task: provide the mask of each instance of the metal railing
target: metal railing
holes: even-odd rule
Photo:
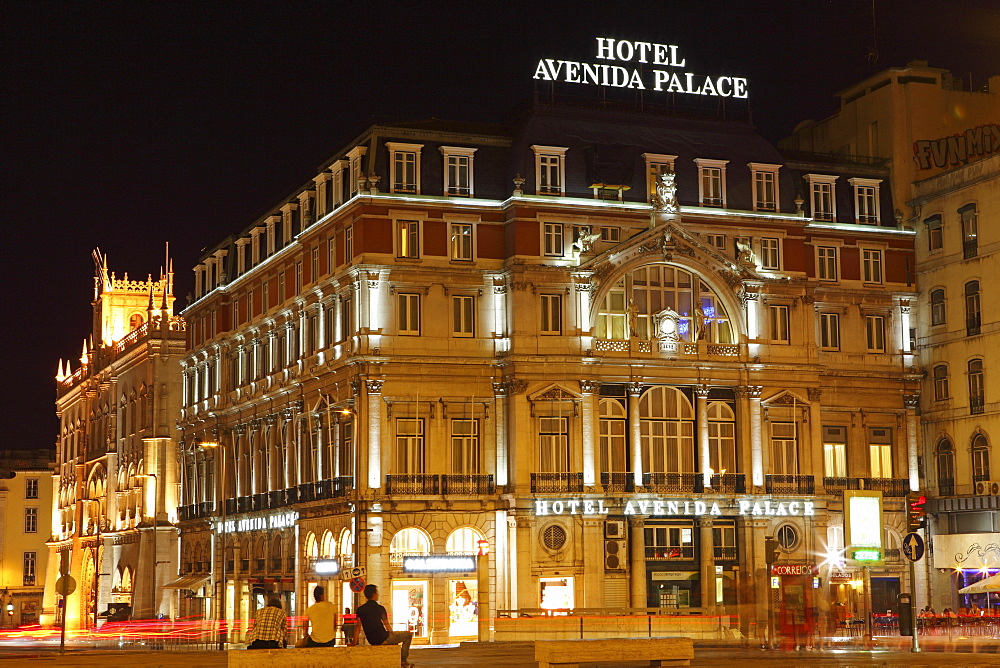
[[[940,496],[953,496],[955,493],[955,483],[954,479],[944,478],[938,478],[938,492]]]
[[[765,476],[765,491],[769,494],[815,494],[814,476],[809,475],[769,474]]]
[[[722,561],[736,561],[738,558],[738,551],[736,547],[714,546],[714,559]]]
[[[978,240],[976,239],[969,240],[963,241],[963,253],[964,259],[969,259],[978,256]]]
[[[970,414],[980,414],[984,413],[985,405],[985,399],[983,395],[972,395],[970,398]]]
[[[698,491],[703,491],[703,479],[701,473],[674,473],[654,472],[643,474],[643,486],[656,493],[692,493]]]
[[[634,474],[625,472],[603,472],[601,475],[601,483],[605,491],[609,493],[615,493],[634,492],[635,488],[634,481]]]
[[[645,546],[645,553],[646,560],[689,561],[694,559],[694,546]]]
[[[442,493],[446,495],[489,495],[495,493],[494,478],[492,474],[442,474],[441,480]]]
[[[555,493],[582,492],[584,488],[583,483],[583,473],[562,473],[546,472],[544,473],[531,473],[531,493]]]
[[[981,323],[982,319],[980,314],[969,315],[966,319],[967,336],[975,336],[981,334]]]
[[[909,479],[875,478],[862,478],[862,489],[874,491],[881,491],[885,497],[905,497],[909,492]]]
[[[715,474],[711,476],[711,486],[714,491],[730,494],[741,494],[746,493],[746,476],[742,473],[728,473],[724,474]]]
[[[386,494],[395,494],[436,495],[440,494],[440,476],[436,474],[386,474]]]

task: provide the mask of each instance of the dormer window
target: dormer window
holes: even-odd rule
[[[565,156],[567,148],[550,146],[532,145],[531,148],[535,155],[536,168],[535,179],[537,186],[537,195],[563,195],[565,178]]]
[[[778,201],[778,175],[779,165],[760,163],[749,163],[752,174],[754,206],[753,211],[777,211]]]
[[[646,165],[647,202],[651,201],[653,196],[656,192],[656,186],[659,181],[662,174],[675,172],[674,165],[677,155],[646,153],[643,155]]]
[[[854,188],[855,209],[856,221],[861,224],[877,225],[879,220],[879,185],[882,181],[878,179],[852,178],[848,181]]]
[[[832,222],[836,220],[835,183],[838,177],[834,176],[813,174],[809,174],[805,176],[810,186],[810,199],[812,210],[812,216],[815,220]]]
[[[391,177],[391,193],[399,193],[420,194],[420,153],[423,145],[387,142],[386,145],[390,153]]]
[[[698,158],[694,160],[699,168],[699,200],[703,206],[726,208],[726,166],[729,160],[718,160]]]
[[[469,197],[473,196],[473,158],[477,149],[473,148],[454,147],[442,146],[440,150],[444,159],[444,193],[449,196],[458,196]]]
[[[361,182],[364,177],[362,166],[362,159],[368,148],[364,146],[358,146],[348,152],[347,156],[350,174],[350,182],[348,190],[352,195],[358,193],[361,189]]]

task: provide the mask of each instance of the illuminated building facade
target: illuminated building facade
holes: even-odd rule
[[[53,586],[60,574],[70,574],[77,580],[77,591],[67,598],[66,619],[69,628],[92,625],[111,604],[128,604],[135,619],[171,614],[169,594],[164,594],[163,585],[176,577],[177,531],[175,526],[178,489],[175,421],[180,409],[180,359],[185,349],[185,322],[173,313],[172,269],[166,269],[158,279],[136,280],[116,277],[108,268],[106,257],[95,252],[96,267],[92,334],[85,339],[78,366],[59,360],[56,406],[61,425],[57,443],[56,481],[52,504],[52,533],[49,566],[46,576],[46,612],[54,611],[58,599]]]
[[[0,628],[12,629],[22,625],[38,624],[41,620],[44,580],[48,558],[47,542],[51,529],[51,502],[53,485],[52,450],[5,450],[0,453],[0,524],[2,536],[0,543]]]
[[[181,574],[194,584],[209,576],[225,615],[247,619],[272,591],[301,613],[312,585],[327,583],[338,605],[353,606],[341,579],[347,566],[361,566],[381,589],[395,625],[430,643],[474,635],[475,574],[465,570],[479,540],[488,539],[494,609],[665,607],[740,615],[740,624],[766,626],[769,576],[764,550],[767,535],[779,539],[787,609],[811,607],[813,585],[856,605],[852,574],[842,568],[844,489],[883,491],[887,541],[875,573],[898,588],[902,497],[918,484],[915,396],[919,381],[909,337],[914,233],[896,226],[885,166],[800,155],[787,159],[742,123],[538,105],[509,128],[437,121],[370,128],[322,166],[316,177],[251,225],[208,251],[196,268],[195,302],[183,312],[189,324],[181,431]],[[190,596],[185,614],[224,614]],[[812,182],[821,196],[803,203]]]

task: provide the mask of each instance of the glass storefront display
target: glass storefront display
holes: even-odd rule
[[[415,637],[427,637],[428,633],[427,616],[427,601],[428,581],[397,580],[392,582],[391,590],[392,594],[392,629],[400,631],[411,631]]]
[[[544,577],[539,579],[540,585],[540,607],[551,610],[560,609],[572,609],[574,605],[574,586],[572,577]]]
[[[449,631],[449,636],[476,636],[478,632],[478,582],[474,579],[449,580],[449,593],[450,597],[449,610],[449,618],[450,622]]]

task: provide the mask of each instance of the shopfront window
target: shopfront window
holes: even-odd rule
[[[476,578],[457,580],[449,580],[449,587],[450,600],[449,609],[449,636],[476,636],[478,632],[478,584]]]
[[[572,577],[544,577],[539,579],[540,585],[540,608],[552,610],[568,610],[574,608],[574,589]]]
[[[415,637],[426,637],[428,633],[427,624],[427,595],[428,583],[425,579],[421,581],[397,580],[392,582],[391,590],[392,612],[392,627],[394,631],[411,631]]]

